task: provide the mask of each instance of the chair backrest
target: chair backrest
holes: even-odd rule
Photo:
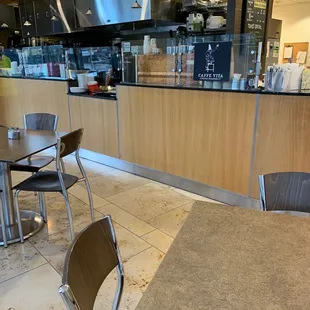
[[[46,113],[34,113],[32,114],[28,114],[24,115],[24,125],[25,129],[34,130],[44,130],[55,131],[57,130],[58,120],[58,116],[52,114]]]
[[[109,215],[102,219],[89,225],[87,228],[78,235],[70,247],[65,258],[62,282],[62,286],[60,286],[59,291],[68,309],[92,310],[95,302],[96,297],[101,285],[112,270],[117,266],[118,276],[118,286],[113,305],[113,309],[118,309],[123,286],[123,268],[116,240],[115,233],[111,218]]]
[[[278,210],[293,211],[306,212],[310,213],[310,173],[288,172],[282,172],[280,173],[274,173],[259,176],[260,197],[261,209],[264,211],[273,211]]]
[[[63,136],[59,138],[58,137],[57,148],[57,158],[59,159],[71,154],[76,151],[78,151],[82,140],[84,129],[80,128]]]

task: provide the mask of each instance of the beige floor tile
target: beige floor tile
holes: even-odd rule
[[[141,220],[127,212],[113,204],[109,204],[101,207],[97,209],[99,211],[104,214],[110,214],[113,220],[135,234],[139,236],[146,234],[156,229],[145,222]]]
[[[72,241],[68,233],[64,231],[47,236],[47,235],[42,238],[37,235],[32,237],[30,241],[31,243],[59,273],[62,274],[64,261],[67,251]]]
[[[33,245],[46,259],[60,274],[62,273],[64,260],[67,251],[71,243],[71,240],[69,235],[66,231],[62,231],[48,236],[47,235],[43,236],[43,237],[37,234],[30,239],[30,241]],[[150,245],[144,241],[128,231],[116,223],[114,223],[116,234],[117,239],[121,254],[123,259],[130,257],[150,247]]]
[[[140,177],[118,170],[109,171],[104,173],[93,175],[89,177],[89,180],[92,192],[104,198],[136,187],[150,182],[150,180]],[[80,184],[85,186],[82,183]]]
[[[136,254],[149,248],[150,248],[150,244],[149,244],[126,229],[118,224],[114,222],[114,226],[116,234],[118,245],[120,249],[122,259],[126,259]]]
[[[105,198],[108,200],[132,214],[145,221],[160,215],[164,213],[193,201],[191,198],[189,198],[159,184],[149,183],[144,185],[127,191],[110,197]]]
[[[179,193],[195,200],[204,201],[212,203],[224,204],[220,202],[215,200],[210,199],[206,197],[202,196],[189,192],[186,191],[178,188],[171,188],[175,191]]]
[[[89,204],[89,200],[87,192],[85,188],[79,185],[75,185],[69,189],[69,193],[79,199],[86,203],[88,206]],[[92,196],[94,208],[98,208],[107,204],[109,204],[109,202],[101,197],[93,193],[92,192]]]
[[[146,241],[151,244],[158,249],[166,254],[174,239],[166,234],[158,230],[155,230],[143,236],[142,235],[142,239]]]
[[[153,247],[131,258],[124,262],[125,278],[124,290],[123,293],[120,308],[122,310],[131,310],[135,309],[143,293],[146,289],[149,283],[153,277],[164,256],[165,255]],[[112,272],[102,286],[97,297],[94,309],[98,310],[101,309],[109,309],[111,305],[115,291],[116,283],[116,273]]]
[[[65,307],[58,292],[58,288],[61,283],[61,279],[57,272],[49,265],[47,264],[0,284],[0,310],[24,310],[28,309],[35,310],[65,310]]]
[[[84,159],[80,158],[85,171],[88,177],[94,174],[101,173],[108,171],[114,170],[114,168],[107,166],[91,161]],[[64,160],[66,169],[66,173],[72,174],[74,175],[81,176],[81,174],[78,166],[75,160],[75,156],[67,156]]]
[[[26,240],[24,244],[18,243],[9,245],[7,249],[3,248],[0,249],[0,282],[5,281],[20,274],[42,265],[46,263],[46,261],[32,245]],[[3,292],[0,289],[0,299]]]
[[[155,218],[151,219],[148,223],[169,235],[174,238],[177,234],[182,226],[190,211],[192,204],[192,203],[186,205],[179,208],[173,210]]]
[[[41,238],[48,234],[50,235],[61,231],[65,231],[69,236],[69,223],[64,200],[62,196],[57,198],[51,199],[46,201],[47,214],[48,218],[48,222],[38,234]],[[69,194],[69,198],[73,220],[73,224],[75,233],[79,232],[91,223],[90,213],[89,206],[80,200]],[[31,204],[29,204],[23,207],[28,210],[32,210],[38,207]],[[103,217],[101,213],[95,210],[95,218],[99,219]]]

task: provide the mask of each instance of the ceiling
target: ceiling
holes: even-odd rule
[[[310,3],[310,0],[274,0],[274,5],[276,6],[289,5],[303,3]]]

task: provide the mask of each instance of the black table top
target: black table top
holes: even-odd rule
[[[8,129],[1,126],[0,131],[0,162],[6,162],[13,163],[53,146],[55,146],[57,142],[57,138],[66,134],[66,133],[55,132],[51,131],[36,131],[20,129],[21,135],[20,140],[14,140],[8,139]]]

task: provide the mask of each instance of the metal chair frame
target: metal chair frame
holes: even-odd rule
[[[4,217],[4,213],[2,199],[2,192],[0,189],[0,221],[2,233],[3,239],[3,244],[5,248],[8,246],[7,239],[5,223]]]
[[[263,175],[259,175],[258,179],[260,192],[260,207],[261,211],[268,211],[280,213],[289,213],[293,215],[308,216],[310,212],[310,200],[309,203],[309,209],[307,202],[305,205],[305,201],[308,201],[308,197],[306,189],[309,187],[310,189],[310,174],[301,172],[280,172],[278,173],[272,173]],[[280,190],[274,194],[280,195],[282,193],[280,197],[280,201],[284,199],[288,201],[289,207],[276,207],[274,208],[268,207],[268,200],[266,196],[266,192],[268,189],[265,185],[265,179],[268,177],[276,177],[283,181],[284,185],[288,186],[288,182],[292,182],[293,186],[297,187],[296,186],[296,182],[300,182],[303,186],[301,191],[284,190],[286,189]],[[274,204],[276,201],[276,197],[275,199]]]
[[[118,263],[116,266],[117,274],[118,275],[117,286],[116,292],[113,301],[112,310],[116,310],[119,309],[120,302],[124,284],[124,271],[120,253],[116,238],[115,232],[112,221],[110,215],[106,215],[103,219],[91,224],[80,233],[70,247],[65,258],[64,267],[65,265],[62,283],[58,290],[68,310],[84,310],[79,305],[69,284],[66,280],[67,276],[66,272],[68,272],[68,268],[65,268],[69,265],[71,256],[70,255],[77,241],[81,235],[87,231],[90,226],[94,225],[98,225],[98,222],[107,221],[108,223],[112,238],[113,246],[115,252],[117,257]],[[105,260],[102,260],[103,265]],[[104,282],[105,278],[101,281]]]
[[[71,211],[69,199],[67,190],[65,186],[61,169],[61,153],[62,141],[63,137],[57,138],[56,155],[56,169],[57,173],[60,183],[62,191],[62,194],[64,198],[69,222],[69,226],[71,238],[73,241],[75,236],[74,234],[72,214]],[[75,151],[75,157],[80,171],[82,175],[82,178],[79,178],[77,182],[81,182],[84,181],[89,199],[91,220],[93,223],[95,219],[94,216],[93,201],[90,187],[86,173],[82,165],[79,154],[80,143],[78,147]],[[17,216],[17,219],[20,237],[22,243],[24,242],[22,228],[18,203],[18,196],[21,190],[16,190],[14,194],[14,204]],[[44,192],[38,192],[39,198],[40,208],[41,214],[45,222],[47,222],[47,215],[45,203]],[[66,135],[70,135],[70,133]]]

